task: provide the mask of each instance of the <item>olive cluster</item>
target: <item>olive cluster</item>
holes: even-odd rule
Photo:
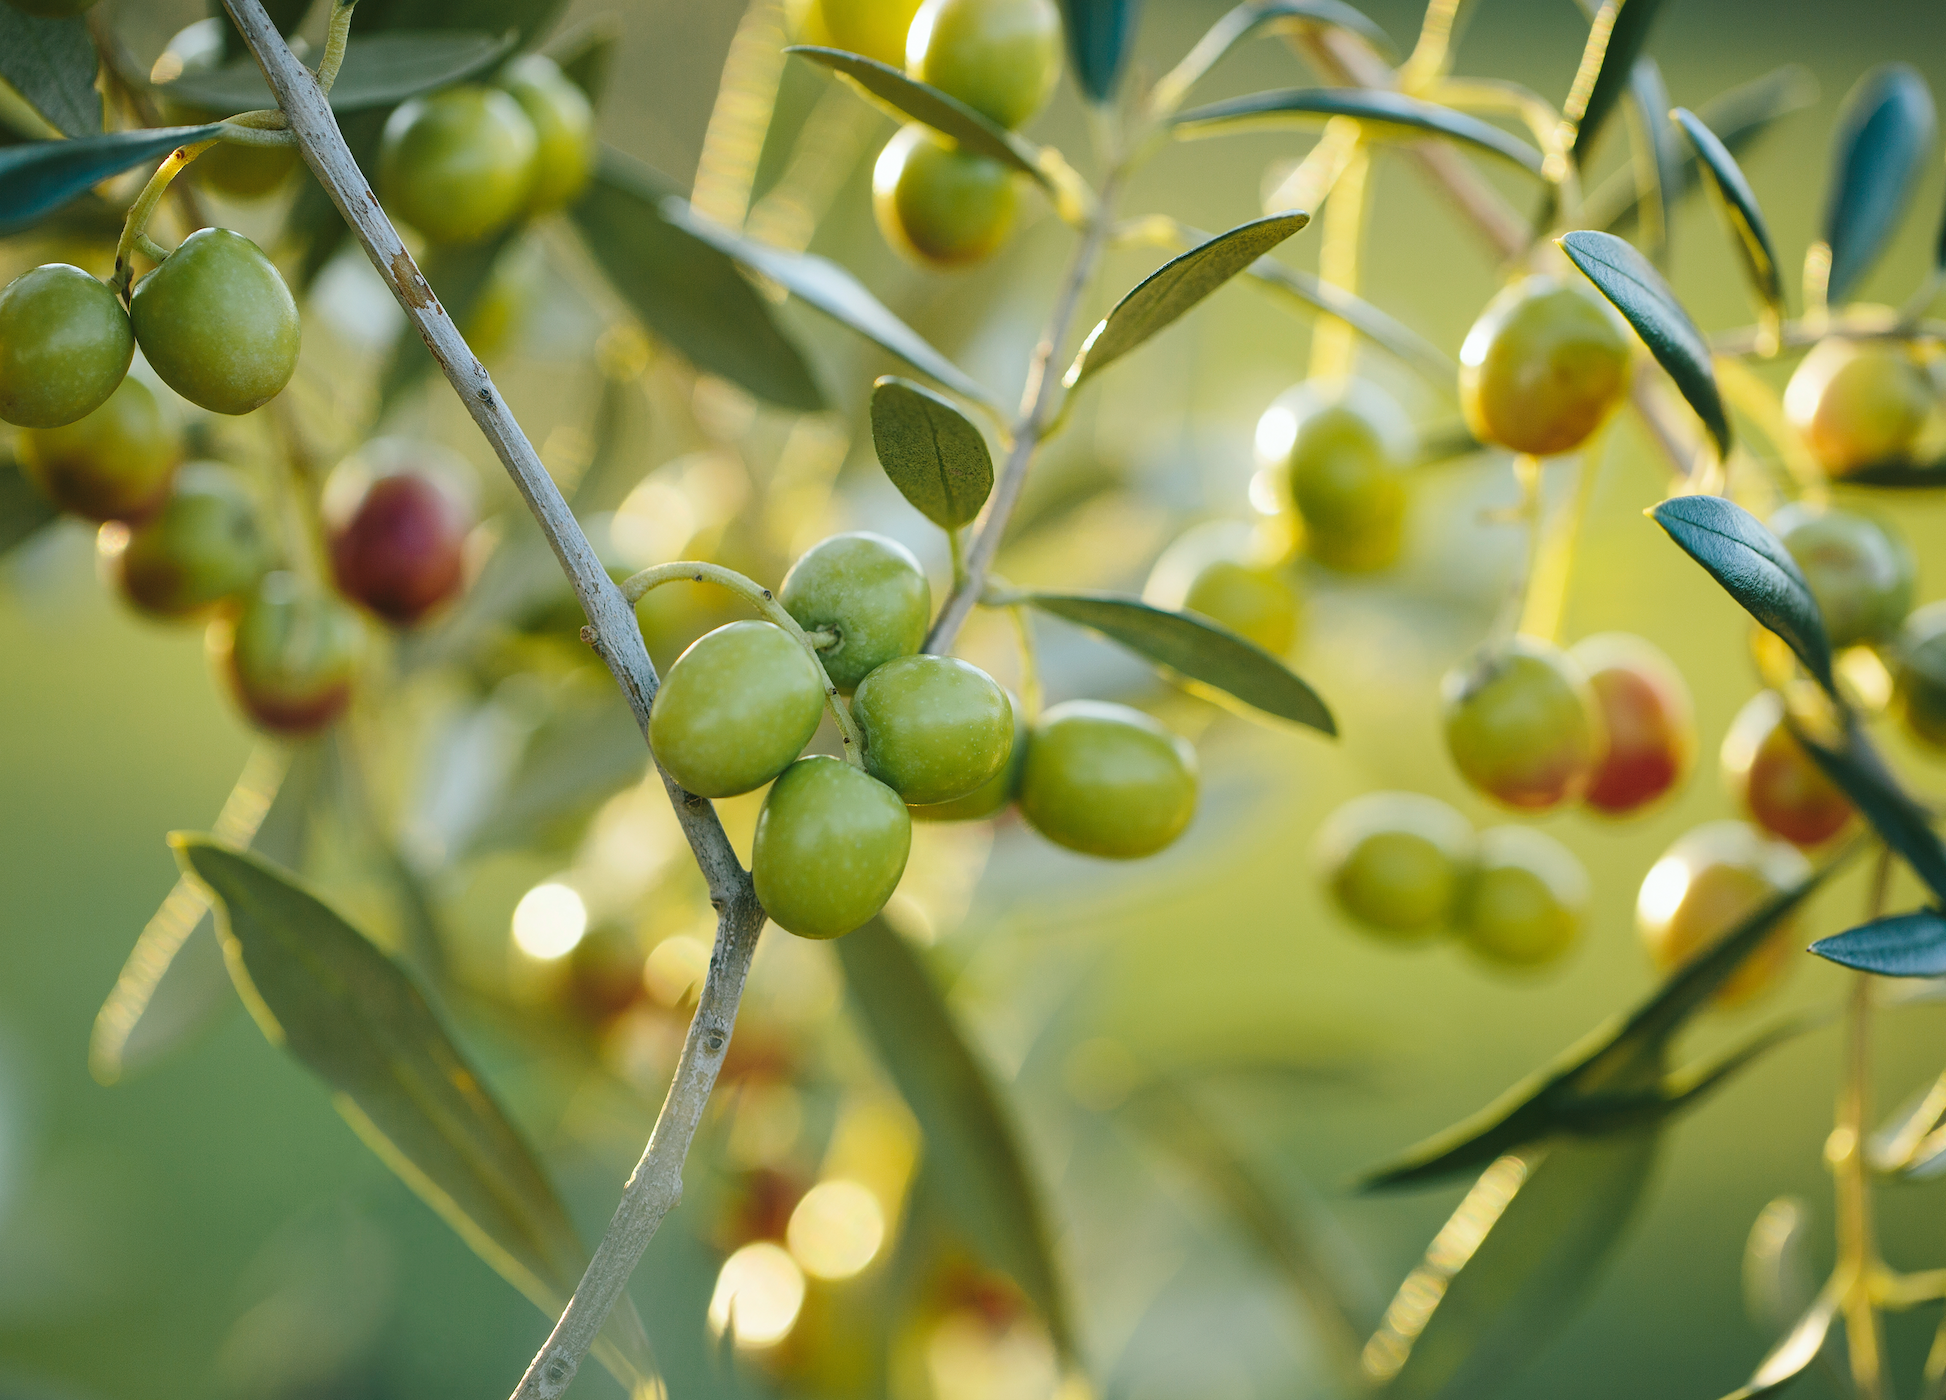
[[[1055,705],[1034,719],[984,671],[958,658],[921,653],[931,613],[931,587],[911,551],[885,537],[860,531],[831,537],[804,554],[789,570],[776,598],[802,637],[766,620],[734,621],[699,638],[672,665],[650,709],[649,738],[658,762],[684,789],[708,799],[739,795],[770,784],[756,828],[752,867],[756,891],[774,923],[812,939],[838,937],[875,916],[895,890],[909,853],[912,820],[972,820],[994,816],[1012,802],[1041,834],[1070,849],[1108,858],[1145,857],[1173,843],[1195,813],[1197,763],[1191,746],[1139,710],[1087,700]],[[845,694],[859,762],[805,753],[826,708]]]

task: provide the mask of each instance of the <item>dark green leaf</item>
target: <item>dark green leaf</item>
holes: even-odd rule
[[[1719,209],[1735,237],[1747,272],[1761,305],[1778,321],[1785,315],[1784,295],[1778,263],[1764,217],[1754,194],[1735,159],[1722,142],[1695,114],[1678,107],[1672,115],[1696,152]]]
[[[1711,433],[1721,457],[1727,458],[1731,444],[1730,426],[1717,388],[1708,344],[1663,277],[1628,242],[1604,232],[1585,230],[1568,233],[1558,241],[1570,258],[1627,319]]]
[[[451,0],[360,0],[353,19],[353,34],[384,30],[474,29],[499,35],[511,29],[516,33],[518,47],[524,49],[543,39],[566,7],[566,0],[472,0],[457,6]]]
[[[1826,294],[1834,306],[1846,302],[1891,240],[1931,151],[1935,127],[1934,103],[1923,77],[1909,64],[1889,62],[1866,73],[1846,97],[1837,122],[1823,233],[1831,255]]]
[[[571,214],[589,250],[610,281],[648,328],[698,367],[739,384],[761,399],[799,411],[817,411],[825,405],[811,368],[777,323],[775,312],[720,245],[696,234],[694,217],[671,218],[671,210],[687,211],[664,176],[609,148],[603,152],[596,177]]]
[[[70,140],[25,143],[0,149],[0,236],[10,235],[28,227],[99,182],[143,162],[163,156],[178,146],[209,138],[219,130],[214,124],[188,127],[142,129]]]
[[[1338,730],[1330,711],[1312,688],[1270,653],[1221,626],[1193,614],[1160,609],[1130,597],[1107,593],[1035,593],[1022,594],[1021,600],[1041,610],[1099,632],[1135,652],[1190,679],[1212,686],[1263,712],[1334,735]]]
[[[1936,490],[1946,486],[1946,460],[1919,465],[1901,462],[1883,463],[1865,467],[1846,473],[1845,484],[1896,489]]]
[[[566,77],[580,87],[591,103],[598,104],[605,91],[623,32],[623,25],[617,17],[600,17],[581,27],[557,45],[552,55]]]
[[[1450,138],[1509,160],[1539,177],[1544,163],[1538,149],[1477,118],[1399,93],[1367,89],[1295,88],[1260,93],[1195,108],[1175,119],[1173,128],[1190,136],[1210,135],[1341,116],[1354,118],[1382,132],[1413,138],[1430,135]]]
[[[876,380],[871,403],[872,434],[877,457],[884,471],[908,502],[942,529],[953,530],[971,522],[979,513],[994,485],[991,455],[981,431],[943,397],[912,382],[889,376]]]
[[[1217,21],[1179,63],[1157,83],[1149,98],[1151,112],[1165,116],[1174,112],[1189,89],[1215,66],[1230,50],[1264,28],[1274,25],[1284,27],[1294,21],[1340,28],[1360,36],[1382,55],[1391,58],[1395,53],[1388,35],[1363,13],[1342,0],[1246,0]]]
[[[1040,1194],[1034,1184],[1016,1128],[995,1083],[957,1027],[957,1019],[914,950],[881,917],[836,942],[852,1004],[878,1050],[881,1063],[916,1118],[925,1139],[926,1170],[935,1175],[969,1242],[986,1254],[986,1262],[1008,1274],[1039,1310],[1060,1352],[1071,1357],[1075,1341]]]
[[[1790,1330],[1813,1301],[1815,1288],[1807,1252],[1810,1232],[1809,1211],[1797,1197],[1781,1196],[1769,1202],[1756,1218],[1747,1240],[1743,1263],[1743,1283],[1746,1311],[1754,1325],[1768,1335],[1781,1336]]]
[[[1881,838],[1904,859],[1939,901],[1946,901],[1946,850],[1932,826],[1931,815],[1908,795],[1854,720],[1841,747],[1832,748],[1800,727],[1793,726],[1797,738],[1828,778],[1841,789]]]
[[[60,512],[25,476],[10,456],[0,451],[0,558],[59,518]]]
[[[1295,210],[1248,222],[1218,235],[1167,262],[1130,291],[1089,335],[1063,381],[1071,387],[1118,359],[1171,324],[1274,247],[1309,224],[1310,214]]]
[[[96,87],[98,57],[85,18],[41,18],[27,15],[10,6],[0,4],[0,77],[57,131],[74,138],[97,135],[103,131],[102,97]]]
[[[444,87],[487,71],[512,51],[512,35],[449,30],[428,32],[375,34],[355,38],[348,44],[343,68],[329,96],[334,111],[343,112],[392,106],[416,94]],[[160,94],[187,107],[225,115],[275,106],[275,101],[254,59],[245,57],[219,69],[187,73],[157,89]]]
[[[1817,941],[1810,946],[1810,952],[1843,966],[1883,976],[1929,978],[1946,976],[1946,915],[1935,909],[1926,908],[1907,914],[1885,917]]]
[[[1064,28],[1075,75],[1084,94],[1096,104],[1107,104],[1114,98],[1122,78],[1131,49],[1137,22],[1140,0],[1061,0]]]
[[[1600,130],[1628,91],[1635,62],[1640,55],[1662,0],[1605,0],[1595,16],[1577,73],[1562,111],[1565,119],[1575,130],[1569,154],[1577,166],[1584,166]]]
[[[466,332],[477,308],[491,281],[496,264],[520,230],[512,227],[480,242],[465,245],[429,247],[420,261],[420,268],[452,322]],[[379,401],[375,416],[382,421],[407,393],[438,365],[409,321],[398,330],[388,361],[379,376]]]
[[[1639,165],[1653,179],[1653,218],[1645,222],[1645,243],[1653,263],[1666,268],[1673,220],[1672,211],[1682,189],[1684,164],[1681,143],[1670,120],[1668,93],[1659,67],[1651,57],[1638,57],[1631,71],[1630,98],[1636,121],[1641,151],[1633,165]]]

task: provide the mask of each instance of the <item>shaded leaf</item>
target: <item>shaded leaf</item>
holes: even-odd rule
[[[1735,237],[1743,263],[1762,307],[1778,321],[1785,315],[1784,295],[1778,263],[1764,217],[1754,194],[1736,160],[1719,138],[1693,112],[1677,107],[1672,116],[1695,151],[1716,200],[1716,204]]]
[[[1923,77],[1907,63],[1888,63],[1866,72],[1846,97],[1837,122],[1822,234],[1831,258],[1825,290],[1833,305],[1845,303],[1892,239],[1930,152],[1935,132],[1934,103]]]
[[[25,229],[97,183],[141,163],[162,157],[179,146],[215,136],[219,128],[212,123],[198,126],[140,129],[72,140],[31,142],[0,148],[0,237]]]
[[[1109,593],[1028,593],[1018,599],[1043,611],[1094,630],[1141,655],[1188,678],[1213,687],[1261,711],[1336,736],[1334,716],[1313,689],[1272,654],[1223,627],[1194,614],[1160,609],[1130,597]]]
[[[342,70],[329,95],[333,110],[342,112],[392,106],[416,94],[441,88],[488,71],[513,49],[513,35],[454,30],[387,34],[353,37],[348,45]],[[223,114],[274,107],[276,102],[254,58],[245,57],[215,70],[187,73],[158,88],[158,93],[184,105]]]
[[[1669,498],[1653,508],[1652,517],[1686,553],[1702,566],[1759,623],[1785,641],[1825,690],[1835,695],[1831,651],[1819,608],[1797,563],[1774,534],[1742,507],[1722,497],[1692,495]]]
[[[1626,241],[1604,232],[1581,230],[1568,233],[1557,241],[1571,259],[1629,322],[1710,432],[1721,457],[1728,458],[1732,436],[1715,379],[1708,344],[1661,274]]]
[[[774,310],[717,242],[699,236],[691,224],[700,220],[671,218],[671,210],[686,209],[665,176],[611,149],[604,149],[595,178],[570,213],[589,251],[612,284],[648,328],[699,368],[737,383],[761,399],[805,413],[821,409],[825,402],[809,364],[778,324]]]
[[[992,488],[994,477],[991,455],[981,431],[943,397],[909,381],[889,376],[876,380],[870,406],[874,447],[882,468],[906,500],[936,525],[951,531],[971,522],[980,512]]]
[[[96,87],[99,59],[85,19],[77,15],[65,18],[43,18],[27,15],[9,5],[0,5],[0,77],[59,133],[76,138],[98,135],[103,129],[102,97]]]
[[[1131,51],[1141,0],[1061,0],[1063,26],[1076,79],[1085,95],[1098,105],[1111,102],[1119,86]]]
[[[1764,1358],[1746,1385],[1731,1393],[1723,1400],[1757,1400],[1778,1393],[1810,1366],[1822,1349],[1843,1295],[1835,1275],[1788,1333]]]
[[[1932,826],[1931,814],[1908,795],[1854,720],[1841,747],[1833,748],[1794,723],[1794,735],[1829,779],[1840,788],[1888,846],[1898,853],[1933,893],[1935,899],[1946,902],[1946,850]]]
[[[957,1019],[912,947],[880,917],[835,942],[852,1003],[878,1051],[881,1063],[918,1122],[925,1139],[925,1170],[939,1182],[941,1197],[957,1217],[969,1241],[984,1251],[987,1263],[1007,1273],[1037,1307],[1061,1353],[1072,1357],[1075,1340],[1040,1192],[1034,1184],[1015,1125],[996,1084],[958,1028]]]
[[[1174,112],[1189,89],[1215,66],[1230,50],[1265,27],[1299,21],[1343,29],[1360,36],[1388,60],[1396,55],[1388,34],[1361,12],[1342,0],[1246,0],[1217,21],[1179,63],[1156,84],[1149,97],[1150,111],[1163,117]]]
[[[1906,462],[1890,462],[1866,466],[1847,473],[1845,477],[1846,484],[1908,490],[1934,490],[1946,487],[1946,460],[1916,465]]]
[[[1753,1323],[1763,1332],[1780,1336],[1788,1331],[1813,1301],[1814,1287],[1807,1250],[1810,1230],[1809,1213],[1804,1203],[1796,1197],[1781,1196],[1768,1203],[1757,1217],[1748,1236],[1743,1263],[1743,1285],[1746,1309]]]
[[[1946,976],[1946,915],[1935,909],[1925,908],[1906,914],[1881,918],[1812,943],[1810,951],[1839,965],[1883,976],[1928,978]]]
[[[1501,157],[1540,177],[1544,163],[1539,150],[1478,118],[1395,92],[1356,88],[1295,88],[1258,93],[1193,109],[1174,119],[1173,128],[1191,137],[1278,126],[1290,120],[1310,121],[1342,116],[1356,119],[1381,133],[1407,137],[1436,136],[1449,138]]]
[[[1671,122],[1669,98],[1659,65],[1650,57],[1637,58],[1630,75],[1630,96],[1640,133],[1638,154],[1632,165],[1639,166],[1653,184],[1653,218],[1645,221],[1645,242],[1652,261],[1666,268],[1673,221],[1672,211],[1682,189],[1684,164],[1682,145]]]
[[[360,0],[353,19],[353,34],[384,30],[434,30],[466,28],[498,34],[514,30],[518,48],[527,48],[545,36],[568,5],[566,0],[469,0],[465,5],[455,5],[449,0]]]
[[[1309,224],[1309,213],[1292,211],[1254,220],[1231,229],[1170,260],[1127,293],[1087,337],[1063,381],[1071,387],[1125,355],[1175,321],[1270,250]]]
[[[1563,110],[1564,119],[1574,130],[1568,153],[1577,166],[1584,166],[1597,136],[1630,87],[1633,68],[1644,47],[1651,26],[1660,8],[1661,0],[1605,0],[1592,21],[1589,37]]]
[[[0,452],[0,558],[58,519],[61,513],[25,476],[10,455]]]

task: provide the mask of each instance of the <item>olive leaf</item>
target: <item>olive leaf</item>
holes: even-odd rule
[[[1783,318],[1786,310],[1779,266],[1766,223],[1755,196],[1733,155],[1701,119],[1687,109],[1676,108],[1671,115],[1696,153],[1722,215],[1734,236],[1747,274],[1765,312],[1776,322]]]
[[[1780,1336],[1789,1330],[1813,1300],[1814,1287],[1807,1252],[1810,1227],[1808,1208],[1797,1197],[1781,1196],[1768,1203],[1753,1223],[1745,1248],[1742,1273],[1746,1313],[1761,1331]]]
[[[517,48],[525,49],[544,37],[567,7],[567,0],[470,0],[466,5],[453,5],[450,0],[360,0],[353,19],[353,34],[382,30],[432,30],[471,28],[498,34],[514,30]]]
[[[11,456],[0,450],[0,558],[58,519],[61,512],[25,476]]]
[[[1946,487],[1946,460],[1916,465],[1896,462],[1874,464],[1846,473],[1846,484],[1882,488],[1931,491]]]
[[[925,1170],[939,1182],[941,1199],[957,1219],[968,1242],[983,1251],[987,1263],[1008,1274],[1036,1306],[1061,1354],[1072,1358],[1076,1341],[1042,1197],[1032,1178],[1018,1130],[994,1080],[958,1027],[956,1016],[916,952],[882,917],[875,919],[836,942],[850,1001],[878,1052],[881,1063],[917,1121],[925,1140]]]
[[[583,243],[615,289],[648,329],[699,368],[737,383],[760,399],[800,411],[818,411],[826,403],[808,361],[779,326],[774,309],[739,270],[739,258],[712,239],[699,236],[692,219],[670,217],[673,210],[687,210],[666,177],[618,152],[604,148],[593,181],[569,212]]]
[[[1198,107],[1175,118],[1171,129],[1187,137],[1218,135],[1336,117],[1354,118],[1373,130],[1371,134],[1410,139],[1432,136],[1449,138],[1503,158],[1540,177],[1544,159],[1536,148],[1475,117],[1396,92],[1353,88],[1292,88],[1259,93]]]
[[[1626,241],[1605,232],[1579,229],[1557,240],[1568,256],[1625,317],[1701,419],[1714,440],[1720,456],[1727,458],[1731,444],[1731,431],[1715,379],[1709,345],[1660,273]]]
[[[1584,166],[1597,136],[1630,87],[1633,68],[1644,47],[1649,30],[1661,7],[1661,0],[1604,0],[1594,17],[1579,66],[1562,110],[1565,123],[1574,131],[1568,154],[1578,168]]]
[[[1172,114],[1195,83],[1205,76],[1229,51],[1264,28],[1296,21],[1338,28],[1357,35],[1388,59],[1396,55],[1389,36],[1363,13],[1342,0],[1246,0],[1220,18],[1174,68],[1156,83],[1149,96],[1149,111],[1160,118]]]
[[[0,236],[10,235],[28,227],[99,182],[143,162],[161,157],[179,146],[207,139],[220,131],[215,123],[197,126],[141,129],[69,140],[30,142],[0,148]]]
[[[1111,103],[1118,89],[1129,57],[1137,21],[1140,0],[1061,0],[1064,32],[1077,81],[1087,97],[1097,104]]]
[[[347,45],[343,67],[329,95],[333,111],[344,112],[392,106],[412,96],[470,78],[490,69],[513,50],[515,35],[444,29],[431,32],[385,33],[354,37]],[[158,93],[191,108],[225,114],[272,107],[277,105],[254,58],[245,57],[215,70],[187,73],[158,88]]]
[[[1868,1163],[1879,1173],[1925,1179],[1938,1175],[1946,1158],[1946,1074],[1941,1075],[1904,1105],[1867,1142]]]
[[[1881,918],[1814,942],[1809,951],[1839,965],[1884,976],[1929,978],[1946,976],[1946,916],[1937,909],[1925,908],[1905,914]]]
[[[1822,1349],[1843,1296],[1839,1278],[1834,1275],[1790,1330],[1766,1355],[1744,1386],[1726,1396],[1723,1400],[1762,1400],[1781,1391],[1809,1367]]]
[[[99,59],[85,19],[77,15],[64,18],[32,17],[11,6],[0,6],[0,77],[52,127],[67,137],[91,137],[103,131],[102,97],[96,86]]]
[[[1659,267],[1666,267],[1671,239],[1674,206],[1682,190],[1684,165],[1681,145],[1670,117],[1670,103],[1661,70],[1652,57],[1638,57],[1631,70],[1629,87],[1631,107],[1640,130],[1638,160],[1653,185],[1653,219],[1645,220],[1645,240],[1652,260]]]
[[[1932,827],[1930,814],[1908,795],[1853,718],[1839,747],[1831,747],[1793,722],[1794,735],[1826,776],[1840,788],[1883,840],[1900,855],[1940,901],[1946,901],[1946,847]]]
[[[1888,63],[1870,70],[1855,84],[1842,105],[1836,127],[1823,230],[1830,257],[1825,293],[1832,304],[1844,304],[1881,255],[1895,232],[1929,156],[1935,133],[1934,103],[1923,77],[1907,63]]]
[[[1132,350],[1174,322],[1269,251],[1309,223],[1309,213],[1290,211],[1254,220],[1231,229],[1170,260],[1126,294],[1088,336],[1062,381],[1071,388]]]
[[[871,403],[873,445],[883,470],[905,499],[935,524],[949,531],[968,524],[978,515],[992,488],[994,477],[991,455],[981,431],[943,397],[910,381],[887,375],[875,381]]]
[[[1672,497],[1653,507],[1652,518],[1758,622],[1783,640],[1828,693],[1836,695],[1831,650],[1818,605],[1799,566],[1778,538],[1746,510],[1725,498],[1702,495]]]

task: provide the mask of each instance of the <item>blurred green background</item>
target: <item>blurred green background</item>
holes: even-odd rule
[[[1610,447],[1567,609],[1566,632],[1639,631],[1675,658],[1697,696],[1704,761],[1681,797],[1627,824],[1572,813],[1543,821],[1588,864],[1596,914],[1574,958],[1533,978],[1496,975],[1448,947],[1398,952],[1363,940],[1323,906],[1308,870],[1311,835],[1340,800],[1374,787],[1426,790],[1494,822],[1453,773],[1437,737],[1437,678],[1483,634],[1516,552],[1514,532],[1475,519],[1516,496],[1506,460],[1485,457],[1423,474],[1404,564],[1373,581],[1307,573],[1309,629],[1296,663],[1342,717],[1342,741],[1259,726],[1189,699],[1158,700],[1200,742],[1206,795],[1191,834],[1163,857],[1129,869],[1062,854],[1016,825],[1000,830],[969,897],[924,900],[955,1004],[1012,1089],[1069,1263],[1087,1350],[1105,1394],[1135,1400],[1234,1400],[1326,1390],[1315,1336],[1288,1289],[1175,1164],[1116,1120],[1102,1065],[1202,1066],[1224,1125],[1291,1200],[1318,1199],[1378,1308],[1415,1261],[1462,1188],[1362,1199],[1343,1189],[1348,1175],[1459,1119],[1653,985],[1631,925],[1635,886],[1658,852],[1692,824],[1730,814],[1712,760],[1732,713],[1756,687],[1743,616],[1640,515],[1667,490],[1665,469],[1630,422]],[[506,1393],[545,1333],[544,1321],[388,1174],[331,1110],[325,1090],[235,1013],[183,1053],[111,1090],[88,1077],[88,1028],[135,936],[175,877],[163,833],[209,825],[251,744],[211,684],[195,637],[133,620],[96,584],[85,530],[69,525],[0,569],[0,951],[0,1395],[183,1398],[250,1393],[262,1354],[317,1347],[333,1397]],[[1828,1257],[1831,1192],[1819,1158],[1832,1107],[1837,1042],[1828,1028],[1776,1050],[1675,1126],[1639,1221],[1583,1314],[1506,1396],[1715,1396],[1737,1387],[1767,1343],[1743,1316],[1738,1269],[1749,1222],[1781,1192],[1809,1200]],[[1105,467],[1131,486],[1086,508],[1057,552],[1017,551],[1015,581],[1131,586],[1186,516],[1243,514],[1256,415],[1304,371],[1308,326],[1234,288],[1107,378],[1050,457],[1049,474]],[[1843,91],[1872,63],[1902,58],[1946,92],[1946,9],[1918,0],[1839,7],[1794,0],[1684,0],[1667,5],[1649,46],[1683,106],[1792,60],[1816,74],[1820,101],[1783,122],[1746,163],[1790,272],[1817,226],[1830,126]],[[812,247],[845,262],[937,345],[1011,396],[1070,237],[1044,212],[992,266],[948,278],[898,265],[871,225],[866,153]],[[624,37],[601,123],[607,140],[688,181],[740,7],[715,0],[574,0],[568,22],[615,13]],[[1496,283],[1492,257],[1401,160],[1379,158],[1364,294],[1450,351]],[[568,1103],[569,1072],[488,1024],[462,1020],[461,1034],[545,1152],[590,1239],[598,1232],[654,1114],[640,1095]],[[718,1393],[703,1316],[718,1255],[707,1228],[716,1165],[693,1164],[690,1197],[650,1252],[633,1286],[677,1396]],[[1267,133],[1167,150],[1138,180],[1126,203],[1217,229],[1255,215],[1265,165],[1303,152],[1310,136]],[[1516,78],[1558,101],[1578,59],[1586,19],[1570,0],[1481,0],[1460,49],[1460,72]],[[545,320],[494,369],[536,443],[588,417],[588,360],[564,362]],[[1749,318],[1731,247],[1699,198],[1676,221],[1673,281],[1706,329]],[[1874,1079],[1886,1108],[1938,1072],[1946,1011],[1920,1006],[1884,1015]],[[1937,1184],[1883,1189],[1884,1238],[1895,1266],[1946,1264],[1946,1218]],[[1899,303],[1926,265],[1945,183],[1937,158],[1867,296]],[[878,358],[791,308],[854,439]],[[1061,633],[1049,657],[1052,697],[1140,689],[1143,674],[1106,650]],[[1905,493],[1876,502],[1913,540],[1924,602],[1946,594],[1946,502]],[[1227,7],[1220,0],[1149,0],[1137,62],[1161,72]],[[1806,958],[1785,996],[1751,1013],[1704,1018],[1686,1048],[1700,1053],[1788,1006],[1830,1003],[1843,979]],[[1206,86],[1210,97],[1310,81],[1287,48],[1264,40],[1229,59]],[[188,0],[103,3],[144,60],[200,11]],[[937,548],[863,473],[866,446],[854,440],[849,519]],[[1368,350],[1362,362],[1429,426],[1451,421],[1453,406]],[[1861,871],[1818,896],[1803,931],[1833,932],[1861,908]],[[491,467],[446,403],[414,407],[414,423]],[[1934,1319],[1926,1312],[1894,1320],[1894,1365],[1914,1375]],[[1034,134],[1084,151],[1078,102],[1067,87]],[[518,883],[464,900],[483,937],[502,937]],[[1091,315],[1156,263],[1152,253],[1111,255]],[[1406,48],[1419,20],[1411,0],[1371,0],[1365,9]],[[1946,769],[1897,749],[1920,793],[1946,797]],[[804,107],[822,79],[792,70],[783,97]],[[1314,232],[1281,255],[1315,268]],[[591,1368],[576,1394],[614,1393]]]

